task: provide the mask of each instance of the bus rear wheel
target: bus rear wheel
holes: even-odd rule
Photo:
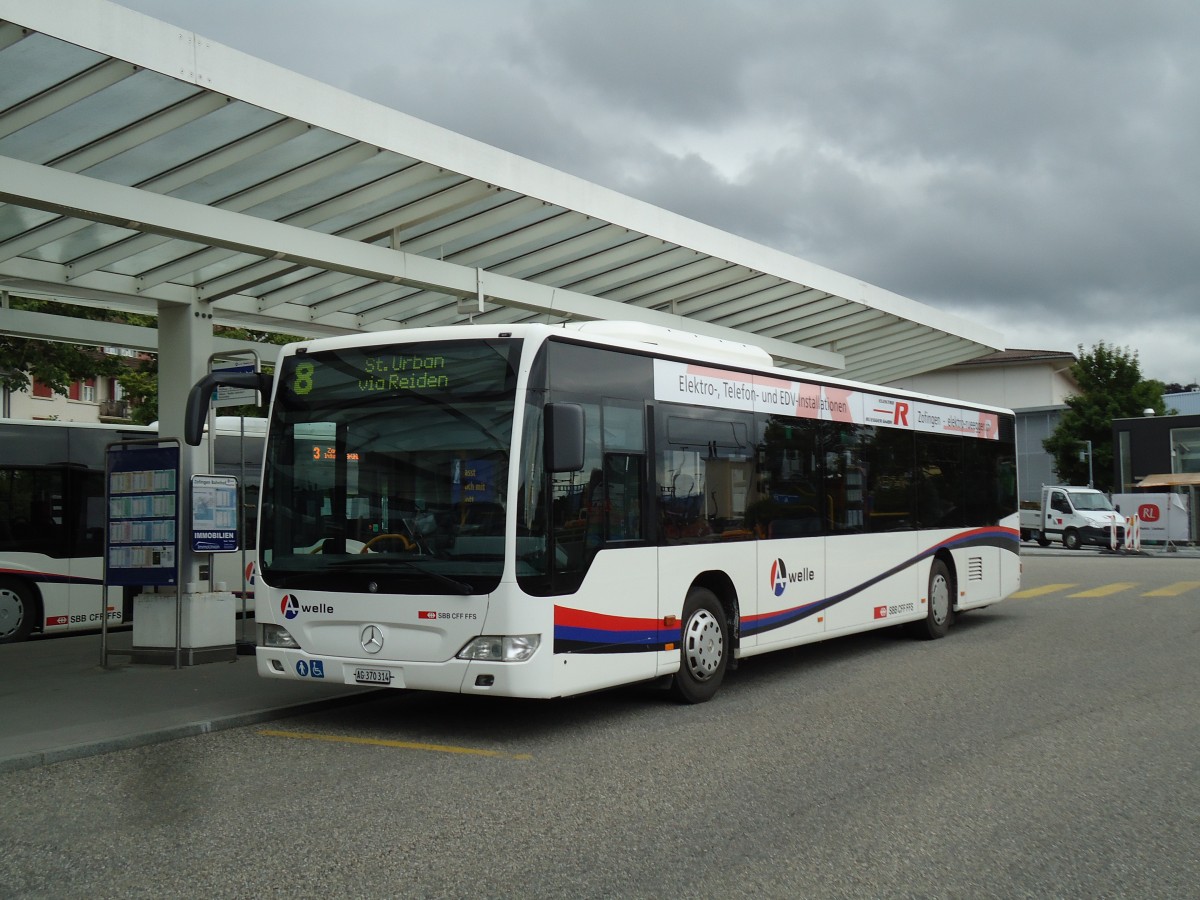
[[[953,582],[948,568],[942,560],[934,559],[930,571],[927,598],[927,613],[925,619],[915,623],[916,636],[930,640],[945,637],[953,620]]]
[[[711,699],[720,687],[727,669],[730,649],[728,624],[722,605],[716,595],[706,588],[696,587],[689,592],[683,608],[683,617],[680,670],[673,679],[672,692],[678,700],[688,703],[700,703]]]
[[[36,600],[31,590],[19,581],[12,579],[1,579],[0,584],[0,644],[26,640],[32,632],[36,614]]]

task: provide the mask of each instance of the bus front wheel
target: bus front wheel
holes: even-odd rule
[[[680,668],[672,683],[672,692],[679,701],[690,703],[699,703],[709,700],[718,690],[726,673],[730,649],[728,624],[720,601],[712,591],[696,586],[690,591],[684,604]]]
[[[37,602],[31,589],[15,579],[2,579],[0,583],[0,643],[16,642],[26,640],[32,632],[35,619]]]
[[[945,637],[953,618],[953,582],[948,568],[942,560],[936,558],[932,564],[929,577],[927,601],[927,613],[925,619],[915,623],[917,636],[930,640]]]

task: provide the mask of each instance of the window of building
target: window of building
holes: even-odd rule
[[[1200,428],[1179,428],[1171,430],[1171,441],[1172,473],[1195,473],[1200,472]]]

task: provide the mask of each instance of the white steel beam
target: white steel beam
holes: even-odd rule
[[[738,332],[683,318],[440,261],[184,201],[0,157],[0,201],[17,204],[226,248],[266,258],[277,258],[296,265],[329,269],[376,280],[420,286],[460,297],[474,296],[478,290],[502,305],[582,319],[630,319],[757,344],[774,357],[818,365],[840,367],[844,359],[838,354]]]
[[[0,307],[0,332],[13,336],[91,346],[110,346],[157,353],[158,345],[157,329],[153,328]],[[227,351],[263,348],[263,343],[213,336],[218,351]]]
[[[463,176],[519,195],[532,196],[596,219],[734,263],[875,308],[902,319],[925,323],[952,337],[960,337],[990,349],[1000,345],[1000,333],[844,275],[685,218],[498,149],[481,144],[266,63],[219,44],[112,4],[74,0],[34,3],[24,0],[0,0],[0,16],[56,38],[229,96],[285,117],[303,120],[352,139],[426,161]]]
[[[14,44],[28,36],[30,32],[23,28],[10,22],[4,21],[0,21],[0,51]]]
[[[305,165],[296,168],[211,204],[212,207],[240,212],[362,162],[379,151],[364,145],[349,145]],[[165,242],[167,238],[145,235],[122,243],[126,258]],[[155,280],[152,275],[142,280],[143,289],[159,284],[168,279]]]
[[[307,128],[304,123],[293,121],[281,121],[266,127],[247,137],[213,151],[161,175],[139,183],[136,187],[153,193],[168,194],[225,168],[282,144],[306,132]],[[164,243],[169,238],[152,234],[139,234],[127,240],[72,260],[68,267],[72,277],[77,278]]]
[[[413,222],[422,221],[471,203],[495,189],[475,182],[462,181],[452,187],[375,217],[336,234],[337,238],[358,242],[364,242],[389,234],[393,227],[406,227]],[[204,283],[200,288],[201,297],[209,301],[215,301],[266,282],[290,268],[287,264],[270,260],[245,267],[229,274]],[[400,225],[395,221],[400,216],[412,219]]]
[[[279,220],[287,224],[303,227],[314,225],[372,201],[382,195],[403,190],[418,182],[431,168],[423,164],[415,164],[398,172],[357,188]],[[238,254],[219,248],[207,248],[142,273],[141,280],[144,289],[189,274],[207,266],[213,265]],[[167,239],[153,237],[160,242]]]
[[[161,112],[53,161],[50,166],[63,171],[81,172],[137,145],[205,115],[227,104],[228,98],[210,93],[199,93]],[[76,219],[60,218],[28,230],[0,244],[0,261],[13,258],[40,246],[57,241],[86,228],[93,223]]]

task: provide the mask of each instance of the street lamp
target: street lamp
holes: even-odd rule
[[[1094,487],[1093,479],[1092,458],[1092,440],[1080,440],[1076,442],[1086,445],[1086,450],[1080,452],[1079,459],[1082,461],[1086,452],[1089,473],[1088,478],[1088,488]]]

